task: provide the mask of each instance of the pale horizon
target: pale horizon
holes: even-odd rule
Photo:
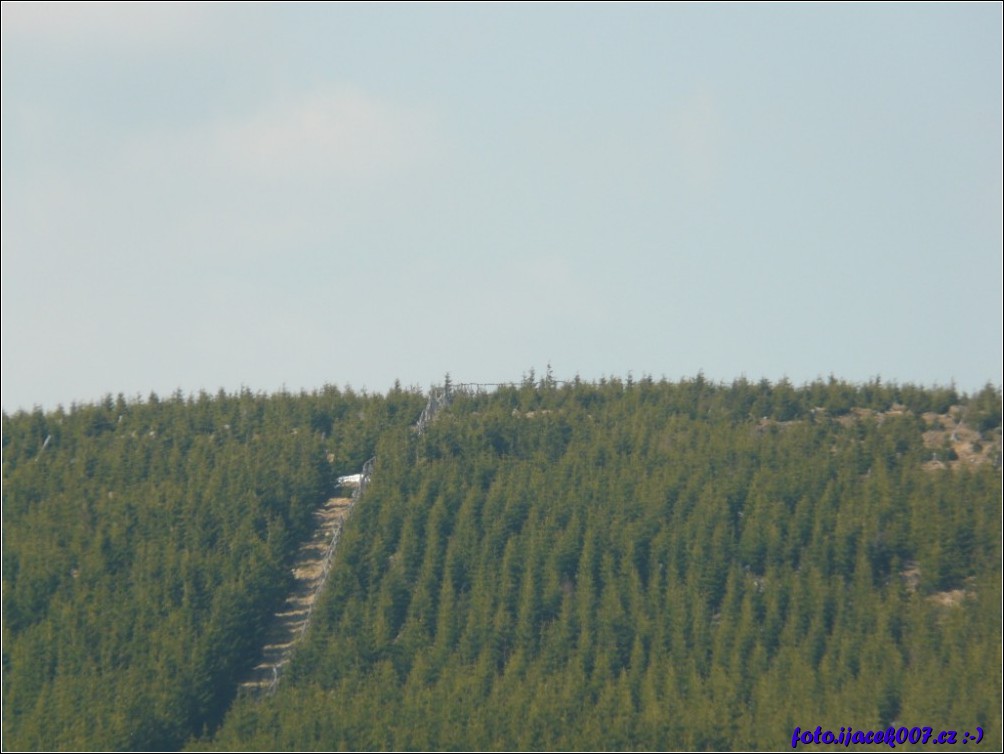
[[[971,394],[1002,379],[1002,5],[823,5],[461,6],[3,3],[2,13],[2,407],[8,413],[124,396],[317,390],[328,384],[373,392],[438,384],[448,372],[456,382],[519,382],[530,369],[559,379],[644,378],[812,382],[820,378],[950,387]]]

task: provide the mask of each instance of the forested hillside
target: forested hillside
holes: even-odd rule
[[[533,379],[485,392],[453,388],[448,405],[420,432],[413,428],[426,398],[399,388],[377,397],[329,388],[313,394],[177,396],[3,416],[3,742],[5,748],[108,749],[656,749],[789,748],[794,729],[904,726],[986,732],[977,750],[1001,747],[1001,393],[989,386],[977,395],[878,383],[711,383],[705,380],[558,383]],[[266,622],[290,586],[290,562],[317,506],[333,493],[334,481],[376,454],[373,480],[346,525],[309,630],[274,696],[235,698],[237,679],[254,663]]]
[[[411,423],[424,404],[422,396],[397,390],[382,398],[329,388],[315,394],[263,396],[250,394],[116,400],[47,413],[3,415],[3,743],[5,749],[171,749],[216,724],[235,693],[237,679],[257,657],[265,625],[290,584],[289,562],[298,542],[310,533],[311,512],[331,493],[337,474],[353,472],[373,451],[377,437],[391,426]]]
[[[979,748],[1001,747],[1001,568],[1000,392],[989,387],[971,400],[943,390],[819,383],[799,390],[786,383],[715,386],[700,378],[679,383],[533,384],[456,397],[421,436],[400,429],[381,435],[375,479],[343,537],[333,573],[310,634],[275,696],[261,702],[238,699],[218,733],[197,746],[230,749],[788,749],[795,729],[909,727],[986,731]]]

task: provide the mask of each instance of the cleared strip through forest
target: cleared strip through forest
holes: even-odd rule
[[[294,586],[280,610],[274,615],[259,662],[239,685],[239,693],[259,694],[272,692],[291,657],[294,645],[308,627],[314,603],[327,576],[342,526],[354,502],[354,498],[338,497],[330,499],[314,513],[315,528],[312,537],[301,546],[293,570]]]
[[[376,458],[372,458],[364,464],[351,498],[335,497],[330,499],[314,513],[315,528],[311,537],[300,547],[293,570],[294,586],[281,608],[273,617],[261,655],[261,659],[238,686],[238,694],[272,694],[291,658],[296,643],[308,628],[314,604],[323,587],[330,569],[342,526],[353,506],[362,496],[373,473]],[[437,413],[449,404],[451,396],[448,388],[431,388],[427,404],[415,426],[420,433]]]

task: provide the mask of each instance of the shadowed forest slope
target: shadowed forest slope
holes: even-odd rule
[[[381,397],[328,388],[311,394],[184,396],[138,401],[108,398],[100,404],[3,416],[3,743],[5,749],[171,749],[216,725],[260,651],[268,625],[294,583],[291,567],[299,545],[313,534],[313,513],[332,493],[337,475],[355,471],[372,453],[378,436],[396,423],[412,424],[426,402],[421,395],[397,390]]]

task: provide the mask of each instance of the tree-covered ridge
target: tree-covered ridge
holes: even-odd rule
[[[386,428],[411,423],[424,402],[420,395],[397,390],[381,397],[328,388],[311,394],[263,396],[248,392],[138,401],[108,398],[100,404],[3,416],[3,735],[5,749],[170,749],[217,722],[232,698],[238,678],[256,658],[265,623],[289,586],[289,559],[310,526],[311,512],[330,494],[338,474],[357,470]]]
[[[795,726],[868,729],[894,725],[986,730],[983,748],[1000,748],[1001,545],[1000,392],[989,387],[972,398],[944,390],[832,381],[798,388],[783,382],[715,385],[699,378],[678,383],[610,380],[598,384],[533,382],[484,394],[459,393],[421,435],[400,429],[381,434],[374,482],[346,530],[310,634],[276,696],[260,704],[238,700],[216,736],[198,746],[233,749],[644,749],[788,747]],[[981,462],[932,469],[931,414],[979,433]]]

